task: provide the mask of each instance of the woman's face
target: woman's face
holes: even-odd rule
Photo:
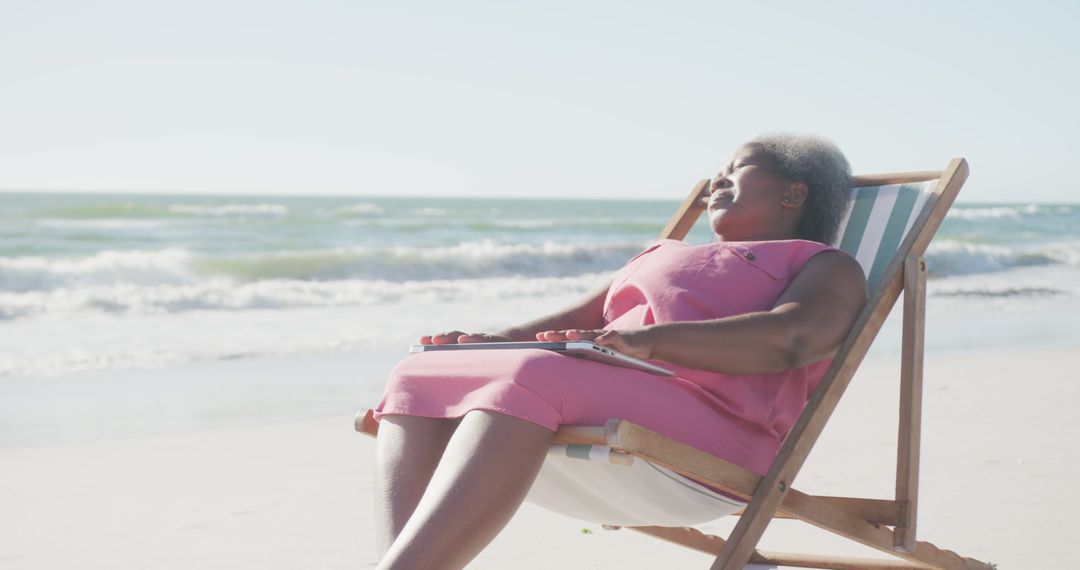
[[[740,147],[735,151],[724,168],[711,182],[707,209],[712,229],[723,241],[752,241],[770,239],[786,239],[792,231],[792,181],[786,179],[776,172],[771,160],[757,146],[748,144]],[[801,204],[802,198],[796,195],[797,205]]]

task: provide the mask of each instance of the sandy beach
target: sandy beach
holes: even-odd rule
[[[395,360],[384,355],[354,354],[344,356],[254,360],[189,365],[173,369],[3,382],[0,451],[0,535],[0,568],[25,569],[82,568],[354,568],[372,566],[376,560],[370,513],[374,440],[352,431],[352,409],[375,404],[381,380]],[[998,563],[1001,568],[1069,568],[1080,564],[1080,557],[1067,546],[1077,526],[1065,519],[1080,503],[1070,487],[1080,481],[1075,455],[1068,451],[1077,422],[1070,406],[1080,393],[1073,370],[1080,366],[1080,347],[1003,352],[973,351],[927,356],[919,537],[961,554]],[[795,485],[803,492],[889,499],[893,488],[897,380],[894,357],[883,355],[867,359]],[[609,531],[526,504],[471,568],[599,568],[706,567],[710,558],[627,530]],[[872,551],[792,521],[776,521],[760,544],[763,549],[874,555]],[[702,526],[705,530],[728,531],[735,519]]]

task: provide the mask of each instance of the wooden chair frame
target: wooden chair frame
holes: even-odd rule
[[[627,527],[637,531],[717,556],[710,570],[740,570],[749,563],[842,570],[865,569],[922,569],[955,570],[988,569],[996,567],[916,540],[925,319],[926,267],[923,255],[969,173],[965,159],[953,159],[944,170],[855,177],[855,187],[861,187],[938,180],[934,189],[830,366],[784,441],[769,471],[762,476],[625,420],[611,419],[603,426],[560,426],[552,443],[604,445],[666,467],[688,477],[743,498],[748,504],[727,540],[687,527]],[[895,496],[894,500],[807,495],[790,487],[897,299],[904,290],[900,406]],[[756,545],[772,518],[794,518],[902,559],[897,561],[757,551]],[[660,238],[683,239],[705,208],[709,180],[699,181],[661,233]],[[370,410],[356,417],[356,430],[375,437],[377,426]]]

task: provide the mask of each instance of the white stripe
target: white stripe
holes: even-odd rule
[[[589,454],[589,461],[597,461],[606,463],[609,462],[610,447],[601,445],[594,445],[590,447]]]
[[[936,178],[935,180],[927,181],[913,185],[919,188],[919,193],[910,216],[904,230],[902,240],[905,239],[913,224],[920,214],[932,191],[937,182]]]
[[[898,185],[889,185],[881,188],[873,207],[857,253],[856,258],[862,267],[865,274],[869,277],[885,229],[890,215],[896,202]]]

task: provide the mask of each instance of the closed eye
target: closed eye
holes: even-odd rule
[[[724,168],[710,184],[710,189],[715,189],[722,185],[720,181],[732,175],[737,170],[748,165],[747,163],[738,162],[740,163],[730,164]]]
[[[729,176],[739,169],[747,165],[744,163],[738,163],[736,164],[728,166],[721,172],[720,177],[724,177]]]
[[[724,177],[728,176],[733,172],[736,167],[729,164],[722,169],[718,174],[716,179],[724,178]]]

